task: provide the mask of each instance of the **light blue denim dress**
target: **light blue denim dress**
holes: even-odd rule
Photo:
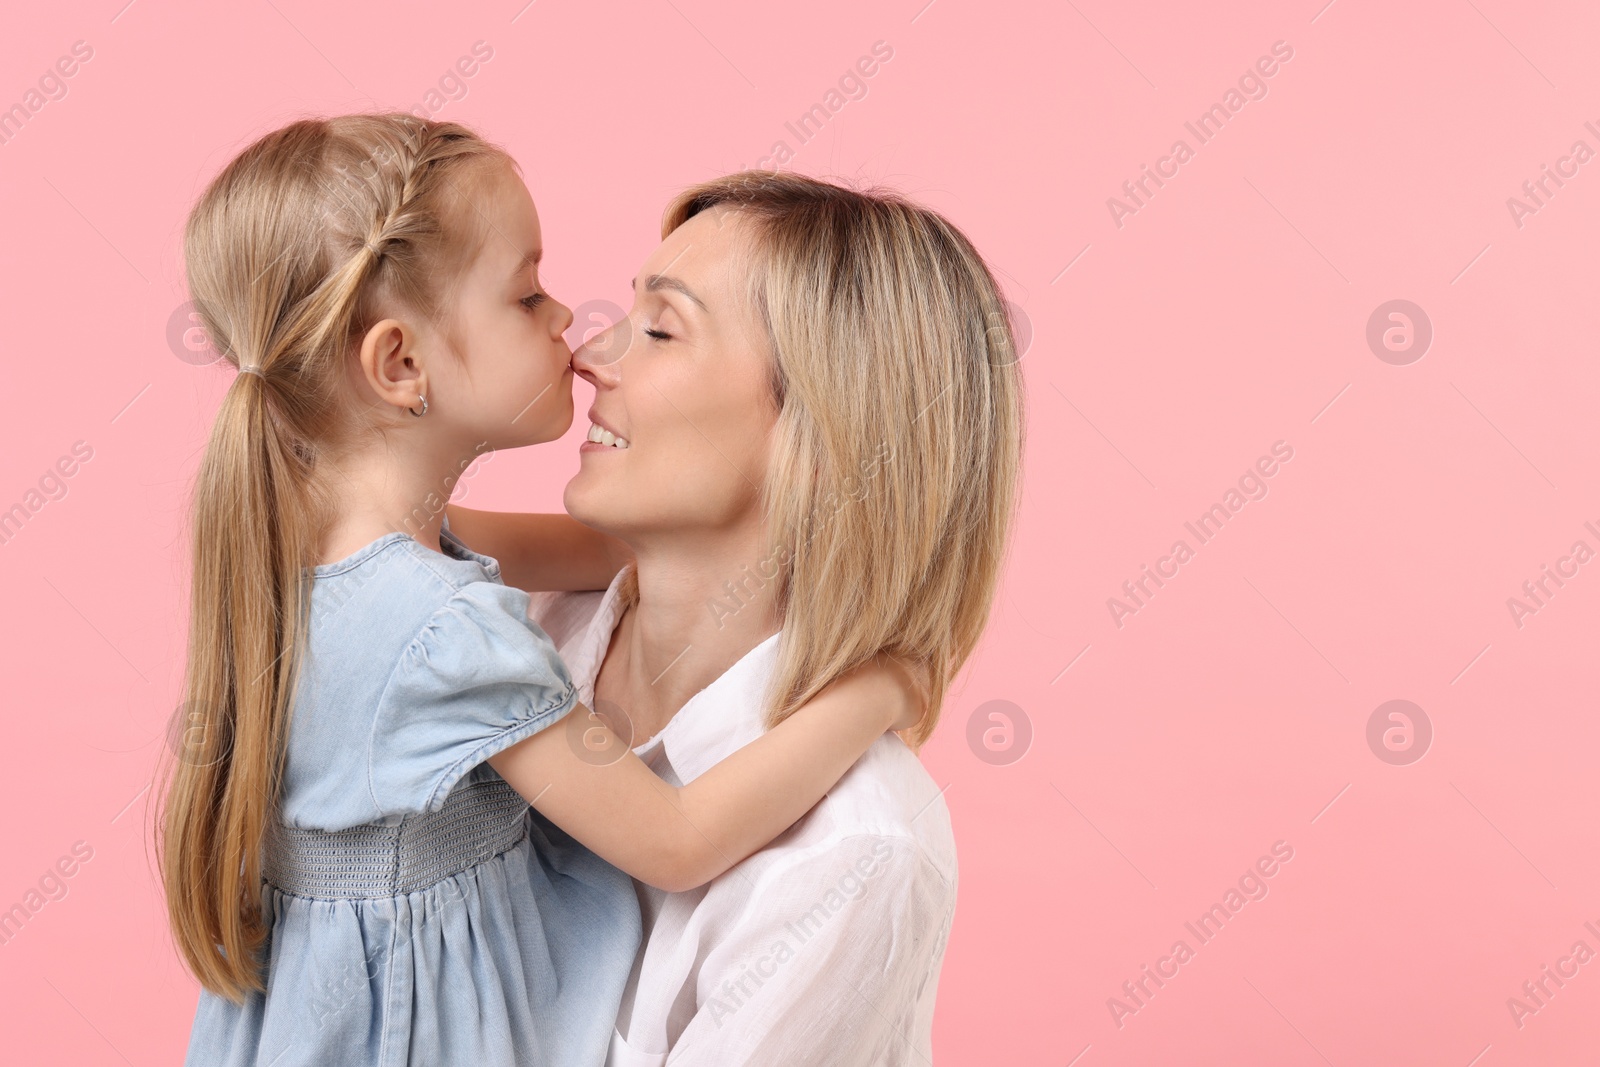
[[[631,880],[535,812],[484,760],[562,718],[578,695],[548,636],[527,618],[528,594],[503,585],[497,561],[468,549],[445,529],[440,554],[402,533],[388,534],[340,562],[315,567],[309,642],[289,731],[284,787],[263,854],[262,916],[270,923],[268,989],[240,1006],[202,990],[185,1062],[188,1067],[401,1067],[492,1067],[602,1064],[640,937],[641,917]]]

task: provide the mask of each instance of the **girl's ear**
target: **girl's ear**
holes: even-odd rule
[[[399,408],[416,408],[427,394],[427,377],[422,356],[414,350],[415,334],[411,328],[399,320],[389,318],[373,325],[363,338],[359,355],[360,368],[365,381],[383,403]]]

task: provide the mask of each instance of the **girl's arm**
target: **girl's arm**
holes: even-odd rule
[[[886,659],[851,671],[761,737],[726,758],[681,789],[662,781],[582,704],[576,706],[565,719],[489,758],[488,763],[539,811],[602,858],[640,880],[668,892],[686,891],[711,880],[772,840],[804,815],[885,731],[913,726],[922,709],[922,697],[904,669]],[[602,766],[585,760],[584,732],[599,730],[602,751],[623,751],[622,758]]]
[[[450,531],[471,549],[498,559],[505,584],[530,591],[604,590],[622,567],[631,557],[631,552],[624,543],[583,525],[565,514],[528,514],[479,511],[452,504],[445,508]]]

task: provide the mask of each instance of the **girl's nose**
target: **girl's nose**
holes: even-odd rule
[[[555,335],[559,337],[567,332],[574,322],[574,315],[572,310],[559,301],[554,301],[556,313],[552,318]]]

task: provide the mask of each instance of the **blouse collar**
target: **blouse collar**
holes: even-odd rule
[[[661,751],[683,785],[765,732],[764,713],[767,686],[776,667],[781,630],[756,645],[725,672],[688,700],[655,737],[633,749],[636,755],[647,761]],[[567,653],[568,667],[592,708],[595,679],[623,610],[619,590],[633,568],[631,562],[621,570],[607,589],[582,640]]]

